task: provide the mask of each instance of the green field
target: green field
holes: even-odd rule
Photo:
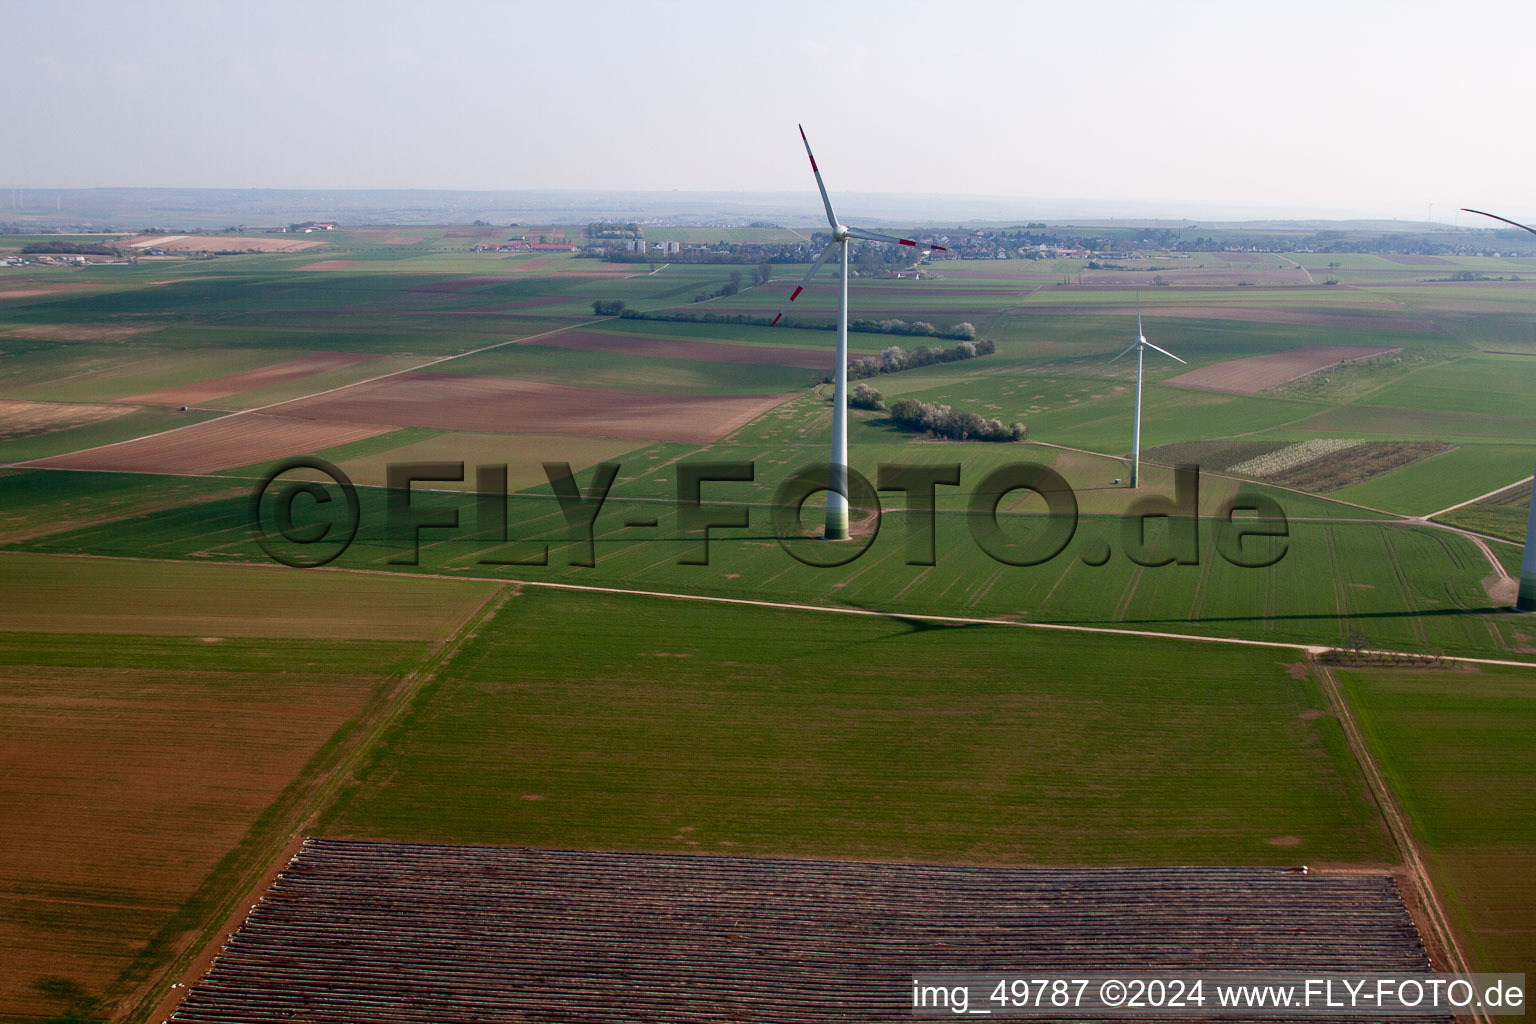
[[[528,590],[516,597],[461,651],[390,735],[325,827],[328,835],[501,844],[1001,863],[1280,863],[1380,859],[1386,850],[1383,831],[1332,719],[1309,716],[1321,696],[1274,652],[1216,648],[1193,664],[1178,643],[1041,635],[1012,627],[946,627],[910,621]],[[1101,671],[1106,655],[1137,664],[1134,674]],[[604,622],[601,644],[591,643],[592,621]]]
[[[1530,955],[1530,705],[1536,618],[1515,614],[1485,550],[1447,524],[1523,541],[1528,487],[1508,488],[1531,472],[1536,414],[1536,260],[1463,257],[1422,264],[1371,253],[1166,252],[1100,270],[1080,259],[931,261],[920,279],[856,275],[850,297],[853,317],[972,325],[995,353],[871,378],[887,403],[903,396],[1028,426],[1027,443],[944,442],[900,428],[883,409],[851,412],[851,465],[874,482],[882,465],[959,465],[961,485],[937,487],[932,566],[914,498],[890,488],[868,549],[818,543],[819,493],[786,532],[773,525],[777,487],[825,458],[833,410],[818,371],[774,366],[764,347],[832,355],[835,333],[791,325],[830,322],[837,275],[827,267],[781,326],[596,317],[594,301],[663,313],[772,316],[805,270],[775,263],[770,282],[705,302],[748,264],[610,263],[553,250],[513,255],[470,251],[518,235],[579,240],[578,226],[343,228],[304,252],[75,268],[0,268],[0,729],[7,819],[38,823],[0,851],[0,1018],[146,1020],[293,835],[984,863],[1396,865],[1399,859],[1311,660],[1321,648],[1352,645],[1522,664],[1337,672],[1475,967],[1519,970]],[[479,377],[508,409],[549,383],[593,389],[527,431],[375,404],[349,433],[302,434],[359,486],[358,538],[326,569],[280,568],[252,536],[251,487],[286,454],[229,454],[218,477],[189,476],[172,457],[159,471],[60,470],[18,466],[407,372],[435,387]],[[1321,495],[1204,469],[1191,564],[1141,565],[1176,551],[1167,520],[1127,529],[1133,505],[1172,496],[1178,452],[1264,451],[1320,439],[1423,454]],[[1168,385],[1191,368],[1317,345],[1376,345],[1400,352],[1246,395]],[[1042,498],[1014,490],[992,518],[967,507],[982,478],[1022,462],[1051,467],[1075,492],[1077,525],[1056,555],[1025,566],[1047,531]],[[132,397],[337,351],[370,359],[193,403],[190,412],[134,404]],[[1138,290],[1148,338],[1189,361],[1148,358],[1142,430],[1142,490],[1126,488],[1136,378],[1130,360],[1108,361],[1134,339]],[[570,463],[583,490],[606,462],[620,465],[589,540],[554,498],[542,463]],[[1238,565],[1218,545],[1225,502],[1271,500],[1288,520],[1285,540],[1250,537]],[[464,480],[418,483],[410,509],[455,527],[390,522],[389,465],[464,462]],[[750,463],[752,480],[705,482],[700,515],[748,515],[749,525],[704,529],[678,511],[679,479],[701,463]],[[642,437],[604,435],[601,404],[619,392],[675,417]],[[789,396],[764,412],[685,435],[701,397]],[[649,240],[790,242],[792,230],[645,226]],[[855,357],[954,343],[934,337],[853,331]],[[733,346],[712,360],[640,353],[658,339]],[[293,528],[315,531],[345,504],[300,498]],[[598,332],[631,349],[611,354],[564,347],[561,332]],[[506,467],[510,497],[474,494],[477,466]],[[849,556],[836,568],[801,564],[780,544],[781,531],[806,557]],[[1517,569],[1520,546],[1491,541],[1492,559]],[[877,521],[856,508],[856,535],[869,537]],[[295,417],[335,425],[312,402]],[[1466,270],[1504,280],[1450,281]]]
[[[1527,971],[1536,958],[1536,901],[1527,882],[1536,864],[1536,760],[1530,741],[1536,722],[1536,688],[1528,671],[1491,667],[1451,672],[1359,670],[1338,673],[1369,742],[1427,854],[1429,866],[1471,958],[1489,971]]]

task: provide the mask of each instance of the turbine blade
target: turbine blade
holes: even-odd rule
[[[830,226],[836,231],[838,223],[809,143],[802,126],[797,125],[803,140],[824,205]]]
[[[839,243],[834,241],[828,244],[814,262],[799,284],[792,292],[789,297],[780,309],[769,326],[775,326],[788,308],[799,296]]]
[[[1141,343],[1179,362],[1187,365],[1186,361],[1176,356],[1164,349],[1142,338]]]
[[[1532,233],[1536,235],[1536,229],[1526,225],[1488,212],[1466,208],[1461,208],[1463,212],[1470,212],[1494,219]]]
[[[1139,338],[1138,341],[1133,343],[1120,353],[1111,359],[1108,363],[1113,363],[1128,353],[1135,349],[1138,345],[1142,343]]]
[[[945,247],[934,244],[926,246],[914,240],[888,235],[859,228],[850,227],[846,229],[847,234],[851,237],[872,241],[876,241],[941,251],[948,251]]]
[[[1142,325],[1142,316],[1139,301],[1139,290],[1136,294],[1136,300],[1138,324],[1138,336],[1144,338],[1144,331]]]

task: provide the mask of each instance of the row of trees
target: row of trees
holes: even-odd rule
[[[935,346],[922,348],[909,352],[896,345],[888,347],[877,357],[864,357],[849,363],[849,378],[855,380],[871,378],[883,373],[892,373],[942,363],[967,360],[982,355],[989,355],[995,353],[995,343],[988,338],[977,342],[963,341],[948,349]],[[823,379],[824,383],[832,381],[832,375],[828,374]]]
[[[699,293],[692,299],[696,303],[719,297],[729,297],[737,294],[742,289],[744,277],[740,270],[732,270],[726,284],[713,293]],[[752,268],[752,285],[757,286],[771,279],[772,273],[772,268],[771,264],[764,262]]]
[[[974,413],[958,411],[947,405],[936,405],[909,398],[899,398],[890,407],[890,418],[902,428],[955,440],[976,440],[994,442],[1021,441],[1027,439],[1027,428],[1023,423],[1003,424],[1000,420],[984,418]]]
[[[622,300],[597,300],[592,303],[594,315],[619,316],[626,312],[626,303]]]

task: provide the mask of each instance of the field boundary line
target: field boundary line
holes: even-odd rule
[[[248,409],[238,410],[208,419],[158,432],[44,457],[50,459],[102,450],[154,437],[161,437],[206,424],[220,422],[273,409],[285,405],[309,400],[340,391],[369,384],[407,373],[415,372],[440,363],[481,353],[505,346],[529,341],[611,320],[616,317],[601,317],[568,325],[524,337],[509,339],[475,349],[431,359],[424,362],[372,377],[307,394],[289,398]],[[9,466],[26,466],[27,462],[5,464]]]
[[[1414,887],[1433,941],[1439,946],[1449,972],[1469,974],[1471,970],[1438,897],[1403,813],[1396,802],[1360,731],[1358,724],[1337,680],[1327,665],[1314,661],[1325,691],[1376,802]],[[1474,1021],[1489,1023],[1487,1014],[1474,1010],[1470,1015]]]
[[[349,778],[363,765],[384,733],[408,711],[422,688],[435,679],[449,660],[520,590],[517,584],[502,580],[503,586],[494,589],[446,635],[428,645],[427,654],[371,707],[357,717],[337,730],[353,724],[358,735],[342,753],[311,782],[271,839],[251,853],[252,864],[211,911],[194,939],[157,974],[144,982],[143,991],[124,1019],[134,1023],[167,1019],[209,965],[230,931],[243,923],[249,906],[260,899],[270,879],[288,863],[283,853],[295,850],[317,818],[332,806]],[[182,985],[160,993],[161,987],[174,979]]]
[[[1531,482],[1536,476],[1528,475],[1519,480],[1486,493],[1443,509],[1425,514],[1422,518],[1427,520],[1478,502],[1514,488]]]
[[[306,571],[350,573],[404,579],[427,579],[482,582],[527,587],[611,594],[798,611],[854,615],[968,625],[990,625],[1064,632],[1127,636],[1257,647],[1319,655],[1340,649],[1332,644],[1256,639],[1058,623],[1024,621],[1000,618],[959,616],[800,603],[548,581],[437,573],[416,573],[328,566]],[[211,566],[235,564],[245,566],[266,565],[274,571],[295,571],[278,563],[252,562],[191,562],[187,560],[74,553],[0,550],[0,556],[67,558],[80,558]],[[1442,662],[1463,664],[1536,669],[1536,662],[1448,654],[1436,655]],[[1372,648],[1355,653],[1406,658],[1421,657],[1424,653]]]

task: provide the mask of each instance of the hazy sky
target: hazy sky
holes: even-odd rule
[[[1022,2],[672,3],[656,0],[521,3],[123,2],[0,0],[7,39],[0,117],[0,187],[97,185],[356,188],[595,188],[771,191],[813,188],[794,125],[804,122],[831,190],[1124,200],[1126,216],[1147,202],[1378,215],[1448,220],[1462,204],[1536,219],[1535,3],[1368,2]]]

